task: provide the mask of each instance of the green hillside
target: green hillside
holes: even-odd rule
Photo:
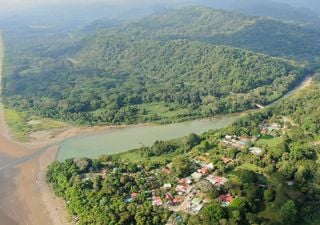
[[[292,61],[271,57],[260,53],[268,53],[275,56],[283,56],[291,58],[307,59],[317,54],[319,40],[317,31],[309,30],[298,25],[257,18],[246,17],[239,14],[198,7],[189,7],[180,10],[154,15],[137,22],[129,23],[119,27],[101,30],[91,35],[75,34],[60,39],[53,36],[42,38],[28,39],[29,44],[23,47],[7,38],[6,74],[4,91],[6,104],[11,107],[43,116],[90,125],[106,123],[111,124],[146,122],[152,121],[165,122],[177,121],[245,110],[254,107],[256,103],[267,104],[279,98],[294,86],[309,71]],[[232,47],[239,47],[254,50],[256,53]]]
[[[16,74],[14,79],[6,82],[6,101],[7,105],[23,110],[32,110],[44,116],[92,124],[101,123],[132,123],[158,120],[162,122],[181,119],[214,115],[214,114],[240,111],[254,107],[255,103],[266,104],[277,99],[287,92],[304,73],[301,69],[285,61],[254,53],[243,50],[207,44],[199,42],[179,41],[162,42],[149,40],[132,41],[122,38],[112,38],[91,40],[88,46],[81,50],[73,60],[60,58],[51,62],[44,63],[42,68],[28,68]],[[158,104],[170,111],[178,112],[169,116],[148,113],[148,106],[151,102]]]
[[[212,43],[224,44],[236,47],[243,48],[276,56],[288,57],[298,59],[310,59],[318,53],[320,49],[319,30],[309,28],[293,22],[283,22],[279,20],[268,19],[256,17],[248,17],[240,14],[201,7],[190,7],[173,11],[163,14],[149,17],[125,28],[127,32],[131,32],[136,34],[149,35],[154,38],[166,40],[181,38],[183,39],[196,40]]]

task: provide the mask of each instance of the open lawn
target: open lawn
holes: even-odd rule
[[[255,171],[253,172],[258,172],[260,171],[260,167],[257,166],[253,164],[249,163],[243,163],[243,164],[237,167],[236,170],[242,169],[246,170]]]
[[[274,137],[269,135],[265,135],[263,136],[257,141],[257,145],[266,145],[271,148],[276,147],[276,145],[280,143],[281,141],[281,137]]]
[[[178,118],[182,118],[185,115],[190,113],[189,109],[185,108],[182,108],[175,104],[171,103],[172,104],[164,103],[149,103],[147,104],[142,104],[137,107],[141,110],[144,110],[145,114],[145,117],[148,121],[149,117],[150,119],[153,117],[158,117],[160,121],[175,121],[180,119]]]
[[[122,160],[130,162],[136,162],[143,161],[144,159],[139,153],[130,151],[125,153],[119,154],[121,160]]]
[[[135,163],[146,160],[149,162],[157,162],[162,161],[167,159],[169,160],[178,155],[174,152],[172,153],[167,154],[160,156],[154,156],[149,158],[145,158],[142,156],[141,156],[140,152],[134,151],[128,151],[130,152],[126,152],[118,154],[121,160],[130,162]]]

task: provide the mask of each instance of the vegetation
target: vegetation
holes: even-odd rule
[[[34,116],[31,116],[26,113],[16,111],[11,109],[5,108],[4,111],[5,113],[5,117],[7,125],[9,126],[13,136],[16,140],[24,142],[25,141],[29,141],[31,138],[29,134],[33,132],[46,130],[64,127],[67,125],[63,122],[52,120],[53,119],[38,118]]]
[[[194,225],[203,224],[302,224],[308,225],[315,224],[319,221],[319,204],[320,200],[319,177],[319,131],[311,128],[318,125],[318,121],[303,120],[306,115],[315,116],[319,113],[318,107],[315,103],[320,95],[319,89],[320,85],[315,83],[312,87],[302,93],[277,104],[273,107],[240,119],[228,128],[216,131],[208,132],[200,136],[193,134],[180,139],[164,142],[156,142],[152,147],[146,147],[117,155],[109,156],[103,156],[97,160],[84,159],[61,162],[56,162],[49,167],[48,180],[53,186],[56,193],[67,200],[69,210],[79,224],[166,224],[167,219],[178,221],[182,224]],[[190,214],[183,211],[176,213],[170,212],[170,206],[150,206],[152,199],[150,193],[164,199],[168,190],[161,188],[162,184],[169,183],[176,185],[181,177],[186,177],[199,167],[199,160],[203,160],[214,165],[214,174],[227,177],[228,181],[218,188],[204,182],[199,185],[195,184],[194,191],[208,202],[198,214]],[[230,134],[255,138],[262,132],[260,124],[273,123],[281,124],[282,130],[263,136],[261,140],[248,142],[247,147],[241,148],[228,147],[222,144],[221,139]],[[223,207],[217,197],[222,194],[234,196],[228,207]],[[248,148],[259,144],[264,150],[261,155],[249,153]],[[130,203],[125,200],[134,192],[140,193]],[[135,159],[131,160],[126,154],[133,154],[140,155],[140,160]],[[296,125],[284,120],[283,115],[290,118],[294,118]],[[232,159],[228,164],[222,162],[222,157]],[[108,171],[104,177],[101,167]],[[175,194],[175,190],[172,188],[168,191]]]
[[[307,69],[294,61],[276,58],[236,48],[240,47],[277,56],[304,59],[315,58],[318,51],[318,35],[317,31],[277,21],[247,17],[237,14],[204,8],[192,7],[152,16],[140,21],[99,31],[90,36],[81,34],[71,38],[66,37],[56,40],[54,36],[46,35],[42,38],[31,36],[27,43],[16,38],[7,37],[6,42],[8,46],[5,71],[4,87],[5,105],[23,112],[27,110],[37,115],[88,125],[132,123],[155,121],[164,123],[239,111],[254,108],[256,103],[267,104],[281,97],[314,68]],[[221,46],[221,44],[229,45],[234,47]]]
[[[316,57],[320,47],[318,29],[314,29],[294,23],[262,18],[258,18],[246,17],[240,14],[235,13],[231,13],[213,9],[200,7],[190,7],[166,13],[148,18],[134,24],[121,29],[120,33],[124,28],[126,32],[140,35],[142,37],[149,35],[153,38],[162,40],[183,39],[203,41],[208,43],[228,45],[247,49],[271,55],[297,59],[301,61],[305,59],[311,60]]]

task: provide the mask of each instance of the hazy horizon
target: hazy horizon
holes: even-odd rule
[[[200,4],[204,2],[207,4],[213,4],[211,3],[220,4],[224,4],[224,0],[214,0],[210,1],[206,0],[9,0],[11,1],[5,0],[0,0],[0,11],[12,11],[31,8],[33,7],[50,5],[55,4],[55,5],[74,4],[93,4],[97,3],[108,4],[116,6],[130,6],[151,5],[155,4],[170,5],[179,4],[196,3]],[[307,8],[312,10],[316,10],[320,8],[320,3],[316,0],[255,0],[258,2],[264,1],[267,2],[274,1],[272,2],[284,3],[296,7],[302,7]]]
[[[98,3],[107,4],[118,6],[124,5],[127,6],[132,6],[144,4],[148,5],[153,4],[168,4],[183,3],[187,3],[191,1],[189,0],[10,0],[10,2],[6,0],[0,0],[0,10],[4,11],[5,10],[16,10],[23,9],[31,7],[43,6],[55,4],[59,5],[68,4],[94,4]]]

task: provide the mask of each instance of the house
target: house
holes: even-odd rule
[[[173,200],[174,199],[171,193],[167,192],[169,193],[166,193],[166,199],[169,200]]]
[[[249,149],[249,150],[252,154],[259,155],[264,151],[260,148],[256,147],[252,147],[250,148]]]
[[[170,174],[171,172],[171,168],[170,168],[166,166],[164,168],[163,167],[161,171],[166,174]]]
[[[214,167],[213,163],[209,163],[209,164],[204,165],[204,167],[210,170],[213,170],[214,168]]]
[[[124,201],[126,202],[124,203],[129,203],[133,202],[134,199],[130,197],[126,198]]]
[[[226,135],[225,138],[227,140],[231,140],[233,137],[230,135]]]
[[[272,124],[268,126],[268,131],[279,130],[281,129],[281,125],[277,123],[272,123]]]
[[[210,175],[212,176],[208,176],[206,179],[215,186],[218,187],[222,186],[223,185],[224,185],[227,180],[227,178],[222,177],[218,176]]]
[[[134,192],[135,193],[131,193],[131,198],[133,198],[133,199],[137,197],[138,195],[138,193]]]
[[[250,139],[247,137],[240,137],[227,135],[222,141],[223,144],[227,147],[234,147],[240,149],[241,149],[247,145],[249,143]]]
[[[177,214],[179,215],[175,214],[172,214],[166,224],[167,225],[172,225],[183,224],[184,221],[181,215]]]
[[[230,158],[223,157],[221,158],[224,163],[224,164],[228,164],[228,163],[232,162],[232,159]]]
[[[234,199],[233,196],[229,195],[231,194],[227,194],[225,195],[220,195],[218,198],[221,203],[222,206],[225,207],[229,206],[230,204],[233,200]]]
[[[154,197],[152,203],[152,205],[158,206],[162,206],[163,204],[162,199],[159,197]]]
[[[263,127],[262,129],[261,127],[261,134],[262,134],[266,135],[268,132],[267,128]]]
[[[164,184],[163,188],[164,186],[164,189],[168,190],[172,188],[172,185],[169,183],[165,183],[167,184]]]
[[[195,213],[199,213],[199,211],[203,208],[204,204],[202,200],[203,199],[198,198],[194,198],[191,203],[190,206],[190,210],[194,212]]]
[[[281,129],[281,125],[277,123],[273,123],[271,124],[265,124],[259,125],[259,127],[262,135],[263,134],[272,134],[270,135],[275,134],[272,132],[277,131],[279,131]]]
[[[200,180],[202,177],[202,173],[196,172],[195,172],[191,174],[192,179],[196,181],[196,182]]]
[[[193,181],[189,178],[184,178],[180,179],[178,183],[182,185],[190,185],[192,182]]]
[[[197,170],[197,172],[203,174],[201,175],[205,175],[209,173],[209,169],[206,167],[202,167],[201,169]]]
[[[243,146],[245,146],[249,143],[250,139],[247,137],[241,137],[239,141],[239,144]]]
[[[105,179],[107,173],[107,169],[103,168],[104,169],[101,169],[102,178]]]
[[[178,193],[180,195],[187,193],[189,191],[189,187],[185,185],[177,185],[176,189],[175,189]]]
[[[178,205],[182,203],[183,201],[183,199],[181,198],[175,197],[177,198],[174,198],[172,202],[174,205]]]

